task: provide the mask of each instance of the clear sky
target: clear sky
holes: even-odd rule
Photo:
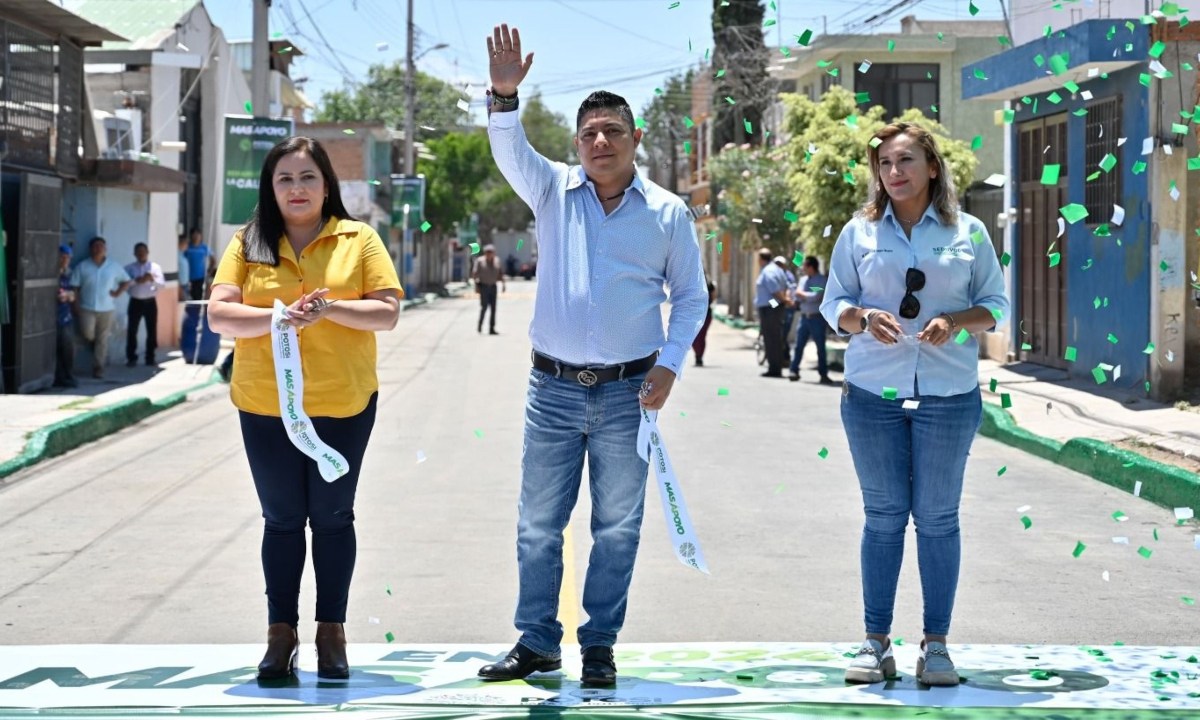
[[[494,25],[504,21],[521,29],[525,50],[535,52],[534,64],[522,89],[539,88],[550,108],[572,119],[580,102],[591,90],[606,89],[625,96],[637,115],[667,76],[700,63],[712,44],[711,21],[712,0],[423,0],[416,0],[417,53],[445,42],[448,48],[430,51],[417,62],[419,70],[459,85],[470,82],[472,99],[480,99],[487,84],[486,38]],[[323,92],[343,86],[346,79],[361,80],[370,64],[404,61],[406,0],[273,0],[269,29],[290,39],[306,54],[292,65],[293,77],[306,77],[305,92],[316,103]],[[810,27],[818,36],[826,26],[830,33],[842,32],[848,22],[859,21],[896,3],[871,0],[775,0],[776,11],[766,11],[778,24],[766,28],[768,44],[794,43],[794,37]],[[212,17],[231,40],[251,36],[251,3],[246,0],[204,0]],[[873,31],[897,31],[899,17],[908,13],[927,20],[969,19],[969,0],[916,0],[893,20]],[[974,0],[980,11],[974,19],[1000,19],[1000,0]]]

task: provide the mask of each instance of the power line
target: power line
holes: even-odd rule
[[[627,28],[610,22],[605,19],[566,4],[563,0],[552,0],[557,4],[572,11],[612,28],[616,29],[633,37],[636,37],[650,43],[678,50],[675,46],[666,44],[655,38],[649,37],[632,31]]]

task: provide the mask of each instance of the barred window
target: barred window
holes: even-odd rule
[[[876,63],[864,74],[856,74],[854,82],[856,92],[868,92],[871,105],[882,105],[886,111],[886,119],[892,120],[911,108],[917,108],[928,116],[933,114],[932,108],[939,104],[939,66],[935,64],[902,64]]]
[[[7,163],[30,167],[47,168],[51,166],[50,157],[51,129],[54,125],[56,102],[54,82],[54,43],[50,38],[11,23],[0,22],[0,32],[3,36],[2,55],[4,83],[0,93],[0,133],[7,142]]]
[[[1088,224],[1095,225],[1105,223],[1112,217],[1113,205],[1120,204],[1123,191],[1122,176],[1124,169],[1119,163],[1106,172],[1101,166],[1108,154],[1119,157],[1117,141],[1122,136],[1121,105],[1120,95],[1092,102],[1087,106],[1085,146],[1086,172],[1089,178],[1085,183],[1085,206],[1088,212]]]

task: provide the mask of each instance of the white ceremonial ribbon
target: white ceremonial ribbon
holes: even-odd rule
[[[683,564],[709,575],[705,559],[688,513],[681,488],[675,474],[667,449],[656,422],[658,412],[641,408],[642,418],[639,429],[637,443],[639,456],[650,464],[657,479],[667,527],[678,558]]]
[[[294,446],[317,463],[322,478],[327,482],[333,482],[349,471],[348,461],[335,449],[329,446],[318,437],[310,419],[304,409],[304,389],[297,330],[287,322],[286,306],[277,298],[274,302],[271,330],[274,365],[282,421],[286,428],[289,439]]]

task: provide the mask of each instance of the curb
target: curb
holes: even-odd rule
[[[189,394],[219,383],[219,379],[215,377],[205,382],[169,395],[157,401],[152,401],[145,397],[127,399],[38,429],[31,434],[21,454],[0,464],[0,479],[30,467],[46,459],[60,455],[82,445],[106,436],[186,401]]]
[[[712,317],[716,320],[732,328],[740,330],[751,329],[757,330],[759,327],[758,323],[748,322],[740,318],[736,318],[720,313],[714,312]]]
[[[1132,493],[1136,482],[1142,482],[1140,497],[1167,508],[1189,507],[1200,511],[1200,476],[1177,467],[1158,462],[1134,452],[1118,448],[1106,442],[1088,438],[1073,438],[1064,443],[1033,434],[1019,426],[1007,411],[986,401],[983,405],[983,419],[979,433],[985,436],[1064,466],[1118,489]]]

